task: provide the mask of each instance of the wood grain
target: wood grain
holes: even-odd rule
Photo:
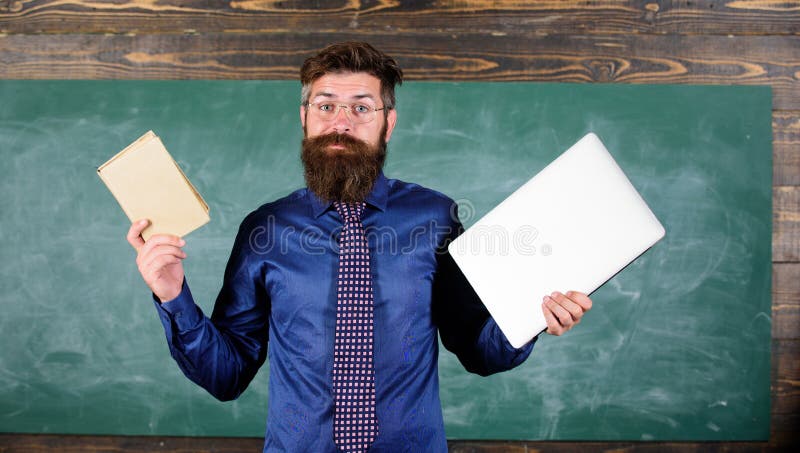
[[[0,434],[0,453],[29,453],[49,452],[68,453],[90,453],[95,452],[112,453],[117,452],[132,453],[136,452],[147,453],[153,452],[194,453],[212,452],[216,453],[257,452],[262,450],[264,442],[263,438],[219,438],[207,437],[203,438],[185,437],[150,436],[98,436],[64,435],[8,434]]]
[[[773,166],[773,185],[800,185],[800,111],[773,111],[773,149],[774,153]]]
[[[748,452],[767,452],[780,451],[778,447],[772,446],[766,443],[754,443],[744,442],[732,444],[717,443],[661,442],[636,443],[630,442],[471,442],[454,442],[449,444],[449,453],[534,453],[538,452],[557,453],[622,453],[669,453],[673,452],[690,453],[706,453],[729,452],[743,453]]]
[[[773,445],[796,446],[800,445],[800,432],[797,428],[800,424],[800,382],[800,340],[796,339],[789,340],[773,340],[772,347],[772,416],[770,442]]]
[[[772,339],[800,339],[800,263],[778,263],[773,265],[772,270]]]
[[[422,2],[337,0],[317,0],[311,5],[301,1],[241,0],[237,1],[215,0],[188,2],[181,0],[72,0],[1,0],[0,5],[0,33],[172,33],[193,30],[208,32],[249,32],[307,30],[319,33],[336,33],[342,30],[351,30],[363,33],[454,33],[513,34],[523,31],[557,35],[567,29],[574,33],[589,34],[629,33],[750,35],[755,34],[795,34],[800,32],[800,8],[795,1],[781,2],[769,0],[623,1],[491,1],[487,0]]]
[[[800,258],[800,186],[775,186],[773,190],[773,262],[798,262]]]
[[[773,357],[772,370],[773,375],[772,400],[772,408],[773,420],[800,413],[800,356],[800,340],[796,339],[789,340],[772,340]]]
[[[121,452],[128,453],[147,453],[160,451],[179,453],[200,453],[204,452],[225,453],[251,453],[262,450],[263,438],[201,438],[155,437],[93,436],[73,436],[18,434],[0,434],[0,453],[16,453],[20,452],[33,453],[55,452],[62,453]],[[532,453],[537,452],[570,453],[578,452],[587,453],[641,453],[686,452],[710,453],[721,452],[774,452],[785,451],[784,446],[772,443],[755,443],[747,442],[725,443],[683,442],[539,442],[478,441],[449,441],[448,445],[450,453]]]
[[[732,84],[764,84],[773,86],[774,108],[781,110],[800,110],[800,36],[730,37],[719,36],[633,35],[600,36],[596,35],[501,36],[424,34],[409,36],[387,34],[370,36],[370,41],[398,59],[409,80],[470,80],[576,82]],[[56,39],[48,35],[0,35],[0,78],[53,79],[295,79],[301,62],[316,50],[331,42],[366,38],[354,33],[311,34],[279,33],[251,34],[231,33],[204,34],[104,35],[74,34],[61,35]]]

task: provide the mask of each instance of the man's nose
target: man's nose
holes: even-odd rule
[[[350,130],[352,126],[352,123],[349,116],[348,108],[347,106],[339,105],[335,114],[333,121],[333,126],[334,130],[338,133],[346,132]]]

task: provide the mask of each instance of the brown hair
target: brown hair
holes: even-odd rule
[[[300,77],[302,85],[301,104],[307,105],[310,93],[311,83],[328,73],[347,72],[365,72],[378,78],[381,83],[381,95],[384,106],[387,110],[395,108],[395,85],[401,85],[403,76],[402,71],[394,59],[365,42],[343,42],[328,46],[316,55],[305,60],[300,71]]]

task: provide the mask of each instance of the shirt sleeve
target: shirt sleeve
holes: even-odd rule
[[[162,304],[154,295],[153,300],[164,328],[171,355],[185,375],[220,400],[236,399],[247,387],[266,358],[268,331],[269,300],[263,286],[263,267],[254,259],[248,244],[249,230],[242,223],[227,265],[222,288],[219,293],[211,319],[195,303],[185,279],[179,296]]]
[[[434,278],[433,295],[433,316],[439,330],[440,337],[445,348],[454,353],[467,371],[484,376],[511,369],[525,361],[532,351],[536,338],[520,348],[514,348],[509,342],[487,310],[476,293],[447,250],[447,245],[463,232],[463,227],[457,219],[457,214],[453,214],[452,225],[437,252],[437,270]],[[450,212],[456,213],[455,204]]]

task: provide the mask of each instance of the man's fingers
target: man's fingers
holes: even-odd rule
[[[547,299],[546,296],[542,305],[542,310],[548,327],[545,331],[549,334],[558,336],[562,334],[564,330],[560,323],[549,308],[547,304]]]
[[[136,261],[138,267],[143,276],[152,272],[156,272],[165,266],[177,263],[186,258],[186,253],[179,247],[185,246],[185,241],[177,236],[167,235],[152,235],[139,250]],[[173,257],[168,260],[160,259],[161,256],[168,256]]]
[[[565,328],[569,328],[574,322],[572,314],[551,296],[547,296],[545,299],[545,304],[555,316],[560,325],[564,326]]]
[[[156,271],[167,266],[173,264],[178,264],[182,259],[174,255],[170,255],[164,254],[156,257],[152,260],[151,265],[148,269],[148,271]]]
[[[558,305],[568,312],[572,320],[578,321],[582,316],[584,311],[582,307],[572,300],[563,294],[559,292],[555,292],[550,295],[551,299],[555,301]]]
[[[166,244],[161,244],[151,249],[146,253],[142,254],[139,260],[138,259],[140,265],[144,270],[155,266],[159,264],[158,260],[163,256],[169,256],[179,260],[185,259],[187,255],[181,248]],[[171,262],[166,264],[171,264]]]
[[[138,252],[141,247],[146,243],[141,236],[141,232],[149,225],[149,220],[145,219],[140,219],[132,224],[127,234],[126,238],[130,245]]]
[[[161,245],[169,245],[177,247],[181,247],[185,245],[185,241],[178,236],[161,234],[157,234],[150,237],[146,242],[139,250],[139,256],[142,257],[148,255],[155,248]]]
[[[580,292],[574,291],[570,291],[565,295],[571,300],[577,304],[580,305],[584,312],[590,310],[592,307],[592,302],[590,298],[585,294]]]
[[[582,317],[587,310],[591,309],[592,302],[587,295],[576,291],[569,291],[566,295],[559,292],[554,292],[550,295],[543,298],[543,303],[542,307],[548,327],[547,333],[554,335],[560,335],[569,330],[581,321]]]
[[[164,254],[155,257],[145,265],[140,267],[140,272],[147,283],[148,281],[154,280],[163,272],[164,268],[170,265],[179,264],[183,259],[174,255]]]

